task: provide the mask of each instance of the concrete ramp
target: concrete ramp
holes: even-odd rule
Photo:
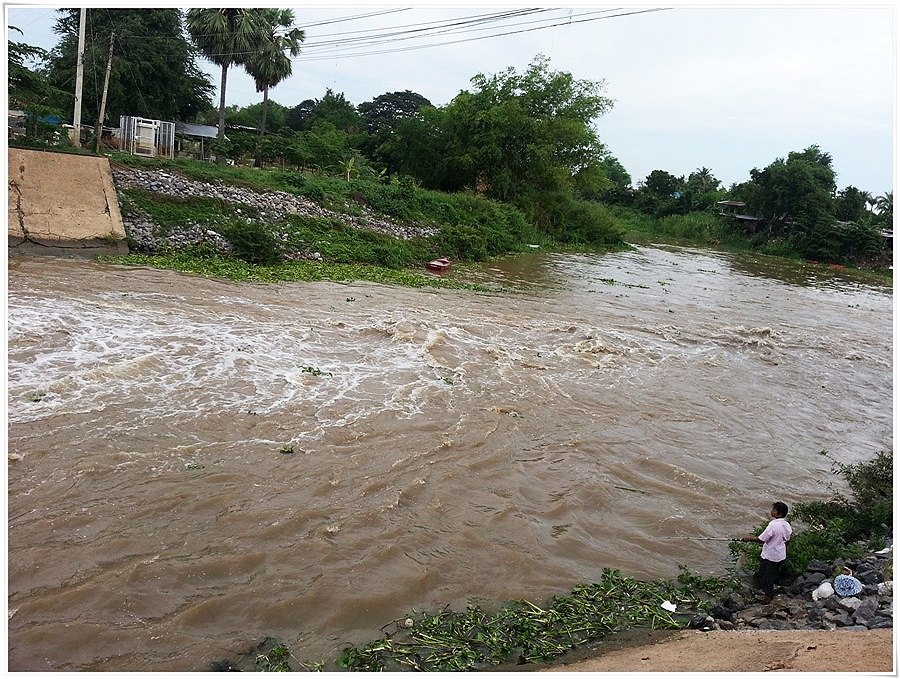
[[[104,158],[21,149],[8,149],[8,239],[10,252],[93,255],[102,253],[127,254],[126,236],[108,160]]]

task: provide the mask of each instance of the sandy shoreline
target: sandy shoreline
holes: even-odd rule
[[[896,673],[894,634],[892,628],[866,631],[818,630],[796,630],[682,631],[669,634],[655,634],[651,632],[633,636],[618,648],[611,648],[597,655],[598,649],[587,649],[570,660],[538,671],[565,672],[754,672],[777,671],[802,672],[863,672]]]

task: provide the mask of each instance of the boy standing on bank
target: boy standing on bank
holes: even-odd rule
[[[792,534],[792,527],[786,520],[788,509],[787,505],[781,502],[774,502],[770,514],[772,518],[763,532],[758,536],[749,535],[739,538],[743,542],[758,542],[763,544],[761,555],[761,565],[757,578],[765,596],[770,598],[774,593],[774,588],[779,576],[782,564],[786,557],[786,544]]]

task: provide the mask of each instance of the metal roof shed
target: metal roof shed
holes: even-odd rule
[[[218,132],[218,128],[214,126],[191,123],[181,122],[175,121],[175,132],[187,136],[213,139],[217,137]],[[224,139],[228,140],[227,135]]]
[[[185,137],[197,139],[199,143],[199,159],[204,160],[209,149],[208,146],[204,149],[204,139],[212,140],[217,138],[219,129],[215,126],[175,121],[175,132]],[[227,135],[223,138],[228,141]]]

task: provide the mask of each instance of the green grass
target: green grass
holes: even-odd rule
[[[289,262],[269,266],[257,265],[224,255],[194,254],[189,251],[181,251],[155,255],[133,254],[118,256],[110,255],[100,256],[100,260],[109,263],[130,266],[141,266],[173,270],[210,277],[239,281],[265,282],[263,283],[330,281],[343,283],[357,281],[364,281],[418,288],[435,288],[468,290],[478,292],[497,292],[497,290],[478,285],[459,282],[446,277],[431,276],[403,269],[390,269],[373,265],[314,262],[307,261]]]
[[[368,213],[388,217],[403,226],[425,227],[435,232],[432,237],[401,240],[369,230],[347,227],[341,219],[289,216],[284,223],[268,225],[269,229],[284,234],[283,247],[321,253],[327,261],[342,264],[370,264],[390,268],[417,266],[435,257],[446,256],[455,261],[482,261],[491,257],[528,250],[528,244],[550,247],[554,241],[528,221],[518,208],[469,193],[450,194],[423,190],[407,179],[388,183],[363,180],[348,181],[333,177],[271,169],[225,166],[185,159],[146,159],[116,153],[114,162],[140,168],[168,168],[197,181],[224,183],[260,191],[278,190],[309,199],[337,213],[354,216]],[[133,189],[121,191],[125,209],[137,209],[149,215],[160,227],[161,235],[166,235],[179,223],[193,222],[218,230],[234,245],[242,242],[249,246],[243,251],[236,247],[239,255],[250,261],[272,263],[278,255],[260,232],[243,239],[247,217],[253,217],[256,211],[247,206],[205,198],[180,199]],[[268,249],[265,253],[252,253],[253,242]]]
[[[365,208],[394,219],[403,224],[422,224],[433,227],[460,226],[473,228],[488,241],[487,248],[490,254],[498,254],[528,243],[548,242],[547,238],[525,220],[521,212],[512,206],[468,193],[445,193],[421,189],[408,179],[388,183],[356,179],[349,181],[325,175],[295,172],[270,168],[262,169],[214,164],[188,159],[149,159],[115,153],[110,160],[123,165],[146,169],[162,168],[174,170],[191,179],[207,182],[219,182],[260,191],[277,190],[308,198],[332,210],[345,214],[360,215]]]

